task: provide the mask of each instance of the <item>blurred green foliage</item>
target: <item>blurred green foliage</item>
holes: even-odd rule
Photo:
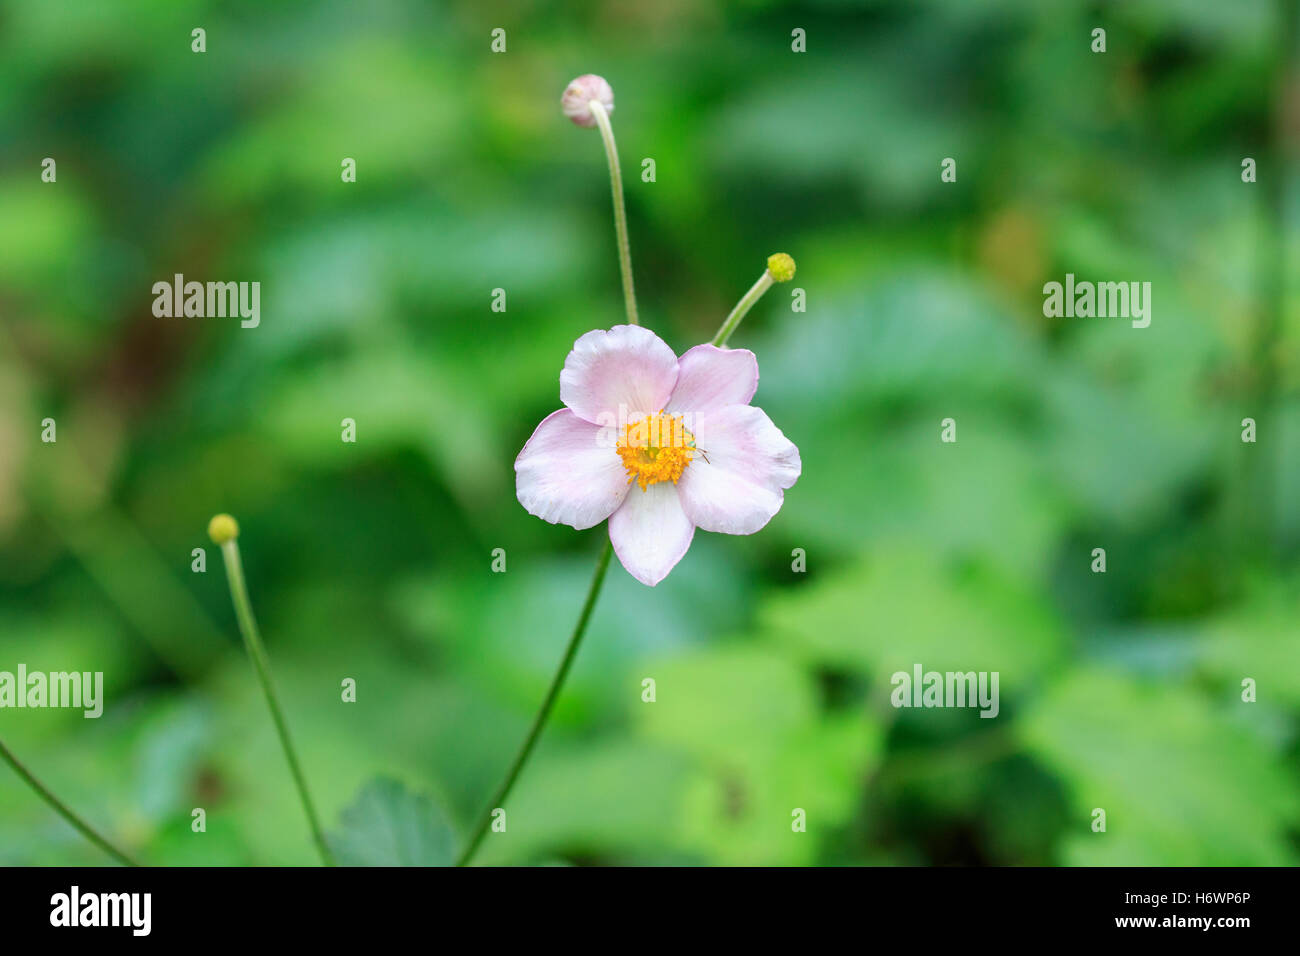
[[[597,71],[613,83],[642,318],[680,352],[707,339],[774,250],[794,254],[809,310],[791,312],[788,286],[772,291],[732,341],[760,356],[759,403],[802,450],[803,476],[768,529],[748,539],[702,534],[668,581],[651,591],[614,567],[571,680],[482,863],[1295,864],[1300,830],[1300,400],[1296,149],[1298,120],[1278,107],[1294,60],[1293,0],[745,2],[433,3],[2,0],[0,26],[0,668],[103,670],[109,702],[99,721],[72,711],[0,711],[0,734],[55,791],[138,857],[164,864],[311,864],[315,858],[290,779],[239,640],[207,519],[220,510],[238,516],[249,583],[306,772],[345,862],[441,862],[452,855],[441,814],[463,836],[524,735],[576,616],[601,535],[538,522],[514,500],[512,461],[538,420],[558,406],[557,374],[575,337],[622,317],[606,175],[598,137],[561,119],[557,98],[573,75]],[[0,864],[101,863],[105,860],[7,773],[0,773]],[[1001,715],[889,707],[889,674],[913,666],[1001,673]],[[1041,285],[1069,271],[1084,279],[1152,281],[1153,322],[1044,319]],[[153,317],[150,285],[173,276],[262,282],[262,323]],[[1260,183],[1242,184],[1242,157],[1258,159]],[[58,419],[58,444],[39,442],[43,417]],[[508,53],[489,53],[492,28],[507,29]],[[959,442],[939,443],[939,420],[952,416]],[[339,442],[341,418],[357,420],[358,443]],[[358,183],[340,182],[341,158],[357,159]],[[57,184],[39,181],[43,157],[57,158]],[[1107,548],[1108,572],[1090,573],[1092,548]],[[208,548],[206,575],[189,570],[194,547]],[[1239,440],[1242,418],[1258,420],[1258,443]],[[1242,678],[1258,680],[1258,703],[1241,703]],[[958,159],[957,183],[939,182],[945,156]],[[790,52],[792,28],[807,30],[807,54]],[[190,832],[192,808],[207,809],[207,833]],[[508,290],[508,312],[489,311],[494,287]],[[193,27],[207,29],[207,53],[190,52]],[[357,703],[340,702],[342,678],[357,680]],[[1101,25],[1109,50],[1089,52],[1090,30]],[[807,811],[808,833],[790,832],[794,807]],[[1090,831],[1094,807],[1108,811],[1107,833]],[[641,702],[642,678],[656,678],[657,702]],[[496,547],[507,549],[508,573],[490,572]],[[656,159],[657,182],[639,178],[643,156]]]

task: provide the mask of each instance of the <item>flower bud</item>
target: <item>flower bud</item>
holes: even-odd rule
[[[767,261],[767,270],[775,282],[785,282],[790,280],[794,277],[796,269],[795,262],[792,257],[784,253],[777,253],[770,256]]]
[[[218,545],[222,545],[238,537],[239,529],[236,520],[228,514],[218,514],[211,519],[208,528],[209,537]]]
[[[596,119],[591,110],[590,104],[592,100],[599,101],[608,113],[614,110],[614,98],[612,89],[603,77],[592,74],[585,74],[574,79],[565,90],[561,100],[562,109],[565,115],[577,125],[590,128],[596,125]]]

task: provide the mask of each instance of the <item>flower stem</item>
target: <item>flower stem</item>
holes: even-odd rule
[[[489,827],[493,811],[503,805],[538,739],[570,670],[601,589],[612,555],[612,541],[607,541],[598,559],[586,599],[561,661],[530,730],[503,781],[489,803],[476,829],[457,860],[455,866],[466,866],[474,855]]]
[[[771,273],[765,269],[763,273],[749,290],[736,305],[724,321],[711,342],[713,346],[722,347],[726,342],[752,307],[774,283],[774,279]]]
[[[221,545],[233,604],[241,633],[266,699],[289,766],[297,787],[313,836],[325,866],[335,866],[336,862],[325,838],[313,805],[302,770],[292,743],[271,677],[269,663],[252,610],[245,583],[237,540],[232,538]]]
[[[2,741],[0,741],[0,757],[51,807],[71,825],[92,843],[123,865],[128,866],[138,866],[139,864],[116,847],[101,835],[63,803],[28,770],[14,755]]]
[[[629,324],[638,325],[639,321],[634,289],[621,173],[613,130],[604,105],[598,100],[592,99],[589,105],[600,129],[609,165],[615,224],[624,298]]]

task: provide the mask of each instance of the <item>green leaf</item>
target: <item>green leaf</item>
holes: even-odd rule
[[[658,697],[653,707],[639,706],[633,711],[642,735],[657,745],[673,747],[692,758],[692,770],[682,787],[674,843],[696,858],[726,865],[808,865],[816,860],[823,837],[806,839],[790,825],[796,807],[816,823],[812,833],[826,835],[847,824],[860,801],[863,783],[878,761],[884,743],[880,724],[865,713],[823,715],[813,675],[793,655],[766,645],[745,642],[647,662],[641,672],[655,674]]]
[[[1063,652],[1064,633],[1056,612],[1043,597],[988,563],[950,563],[906,541],[895,545],[871,549],[861,561],[769,598],[759,609],[759,623],[785,646],[811,661],[885,679],[897,671],[909,672],[917,662],[932,670],[998,670],[1004,690],[1029,686],[1058,664]]]
[[[341,866],[448,866],[452,863],[455,838],[442,810],[430,796],[413,793],[397,780],[379,777],[363,786],[355,801],[341,813],[341,827],[328,838]]]
[[[1282,866],[1296,863],[1286,839],[1300,806],[1284,763],[1284,750],[1257,727],[1254,705],[1235,703],[1226,708],[1186,688],[1139,682],[1107,672],[1082,670],[1048,689],[1020,726],[1025,744],[1064,781],[1070,793],[1073,824],[1061,846],[1062,862],[1070,865],[1181,866]],[[1093,809],[1106,810],[1106,832],[1091,832]]]
[[[1204,669],[1226,683],[1229,700],[1240,701],[1242,678],[1256,679],[1261,709],[1300,704],[1300,670],[1293,665],[1300,653],[1300,631],[1294,625],[1300,617],[1300,591],[1294,581],[1262,581],[1253,586],[1245,601],[1206,624],[1202,656]]]

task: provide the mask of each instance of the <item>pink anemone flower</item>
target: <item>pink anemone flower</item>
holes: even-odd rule
[[[607,331],[594,330],[577,339],[560,375],[560,398],[565,406],[540,422],[516,460],[517,498],[531,515],[584,530],[608,518],[611,541],[621,563],[634,578],[651,587],[662,581],[688,550],[696,528],[728,534],[752,534],[763,528],[782,506],[785,491],[801,476],[799,451],[761,409],[749,405],[759,380],[756,356],[748,350],[698,345],[677,358],[670,347],[651,331],[640,326],[618,325]]]

